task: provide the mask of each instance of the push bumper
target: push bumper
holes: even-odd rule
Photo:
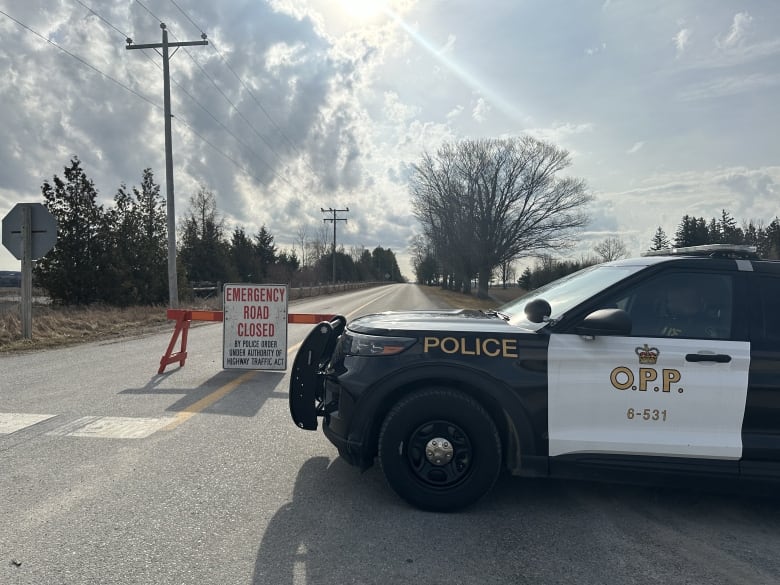
[[[312,329],[300,347],[293,363],[289,392],[289,400],[291,416],[295,424],[300,428],[308,430],[317,430],[317,416],[324,416],[323,404],[324,396],[324,380],[322,371],[330,358],[338,338],[346,327],[346,319],[342,316],[336,316],[330,321],[323,321]]]

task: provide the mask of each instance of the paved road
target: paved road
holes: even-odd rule
[[[780,583],[780,503],[777,499],[700,491],[504,478],[489,497],[467,512],[443,516],[408,508],[386,485],[378,468],[362,473],[344,463],[321,434],[298,430],[289,419],[286,373],[222,371],[221,326],[203,325],[191,329],[187,365],[156,375],[157,363],[167,343],[168,334],[0,358],[0,584],[365,584],[728,583]],[[395,308],[432,306],[416,286],[398,285],[293,303],[291,312],[359,314]],[[289,344],[293,349],[310,327],[290,325]]]

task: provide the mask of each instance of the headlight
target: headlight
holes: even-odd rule
[[[416,342],[415,338],[376,336],[345,332],[342,336],[342,347],[345,354],[350,355],[368,356],[393,355],[400,353],[410,347]]]

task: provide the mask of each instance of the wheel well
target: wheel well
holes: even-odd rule
[[[376,456],[378,449],[378,440],[381,427],[388,413],[402,398],[422,389],[437,386],[444,387],[462,392],[475,400],[487,411],[497,428],[503,452],[504,462],[504,467],[511,470],[520,469],[520,437],[510,415],[499,402],[485,391],[467,381],[448,378],[435,377],[417,380],[399,386],[388,392],[378,406],[372,419],[370,434],[370,452],[372,457]]]

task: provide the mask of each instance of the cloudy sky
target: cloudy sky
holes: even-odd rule
[[[764,1],[640,0],[77,0],[0,0],[0,81],[2,141],[0,145],[0,217],[16,203],[42,201],[40,187],[77,155],[107,205],[121,184],[139,185],[143,169],[150,166],[165,191],[161,58],[152,50],[125,50],[126,35],[138,44],[161,42],[160,20],[167,24],[171,42],[197,40],[204,31],[211,45],[180,49],[171,60],[176,208],[179,218],[187,211],[188,198],[202,186],[214,192],[229,227],[243,225],[252,234],[264,223],[282,247],[292,248],[304,229],[310,238],[324,225],[321,207],[349,208],[347,224],[339,222],[338,241],[346,246],[389,247],[398,255],[403,272],[411,277],[406,246],[419,229],[410,210],[407,182],[410,165],[448,140],[530,134],[556,143],[572,153],[571,175],[585,179],[594,198],[581,252],[608,236],[618,235],[635,255],[647,248],[658,225],[671,237],[684,213],[711,218],[726,208],[736,219],[771,221],[780,211],[780,3]],[[19,270],[20,263],[3,248],[0,252],[1,270]]]

